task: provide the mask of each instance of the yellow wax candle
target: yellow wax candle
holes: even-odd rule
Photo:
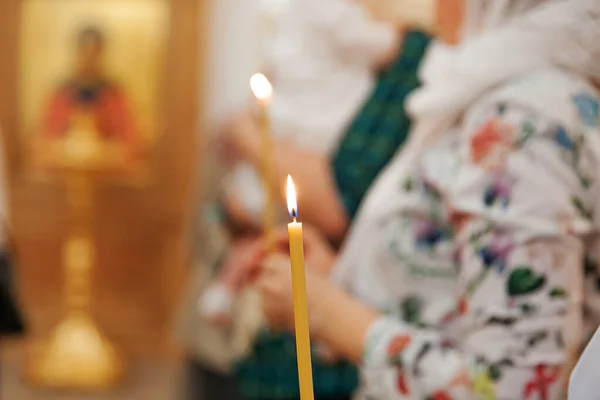
[[[288,174],[287,187],[287,200],[289,213],[293,220],[288,226],[291,268],[294,304],[295,329],[298,371],[300,392],[300,400],[314,400],[311,358],[309,325],[306,289],[305,269],[303,247],[303,243],[302,224],[296,221],[297,215],[297,205],[295,189],[293,182]]]
[[[272,86],[264,75],[260,74],[256,74],[251,77],[250,84],[253,92],[258,101],[259,109],[259,127],[261,139],[261,175],[263,180],[265,200],[263,212],[263,229],[269,246],[273,246],[273,234],[276,222],[275,203],[275,192],[273,188],[272,163],[273,157],[273,146],[268,115],[268,108],[272,95]]]

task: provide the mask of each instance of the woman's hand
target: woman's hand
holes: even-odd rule
[[[249,282],[255,279],[257,271],[257,267],[264,255],[264,248],[260,239],[254,238],[244,238],[235,242],[229,251],[222,267],[222,274],[220,278],[221,283],[234,292],[238,290]]]
[[[288,261],[289,247],[287,229],[283,228],[274,233],[274,244],[269,252],[269,246],[264,237],[259,239],[253,238],[242,239],[235,243],[228,255],[223,266],[223,272],[221,280],[226,286],[235,291],[244,285],[255,280],[258,276],[270,257],[277,259],[283,258]],[[306,225],[304,233],[305,260],[307,268],[316,274],[325,277],[329,275],[336,258],[336,253],[318,231]]]
[[[322,276],[329,276],[332,268],[336,261],[337,253],[322,234],[317,229],[305,224],[303,227],[303,238],[306,267],[318,274]],[[275,248],[278,252],[285,254],[289,254],[289,242],[287,229],[284,228],[275,232],[274,236]]]
[[[294,331],[294,305],[290,262],[289,258],[281,254],[274,254],[265,259],[262,265],[261,274],[258,280],[258,287],[261,293],[263,312],[269,323],[273,328]],[[320,308],[316,300],[322,297],[322,292],[332,285],[329,281],[312,270],[308,267],[305,271],[309,314],[309,324],[312,334],[318,334],[323,318],[320,314]]]
[[[305,260],[307,265],[314,271],[323,276],[329,276],[337,258],[337,252],[320,232],[309,225],[305,225],[303,228],[303,238],[305,253]]]
[[[333,283],[310,268],[305,269],[310,334],[325,345],[335,354],[340,355],[349,360],[359,362],[363,353],[363,347],[368,330],[379,316],[377,312],[364,305],[337,287]],[[258,281],[258,287],[262,296],[262,302],[263,312],[269,323],[273,328],[294,331],[294,305],[290,262],[288,257],[276,254],[265,259],[260,277]]]

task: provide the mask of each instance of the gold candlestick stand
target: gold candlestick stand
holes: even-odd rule
[[[94,130],[91,116],[80,115],[75,119],[74,130],[54,148],[51,144],[41,147],[46,159],[44,165],[57,172],[66,184],[68,205],[70,210],[70,226],[69,235],[63,246],[62,255],[65,277],[64,299],[66,310],[65,314],[47,341],[34,344],[30,361],[27,366],[26,375],[30,382],[45,387],[71,389],[101,389],[109,387],[117,383],[124,374],[124,363],[111,344],[100,331],[90,312],[91,271],[94,265],[95,249],[92,232],[94,174],[114,167],[115,162],[118,158],[112,157],[104,150]]]

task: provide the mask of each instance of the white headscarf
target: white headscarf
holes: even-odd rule
[[[408,108],[417,121],[425,117],[458,114],[478,97],[492,87],[510,78],[534,69],[555,65],[596,80],[600,80],[600,1],[594,0],[467,0],[466,15],[462,29],[463,42],[458,46],[452,47],[439,43],[433,44],[420,72],[424,85],[410,97]]]
[[[342,284],[359,263],[372,262],[373,258],[369,257],[369,239],[378,223],[393,211],[399,201],[398,182],[402,182],[409,168],[425,150],[451,128],[465,111],[480,97],[498,85],[531,71],[554,66],[600,82],[600,0],[466,0],[466,15],[462,30],[463,41],[457,46],[452,47],[439,43],[432,44],[419,72],[424,85],[409,97],[407,107],[414,122],[409,140],[373,185],[356,219],[339,260],[333,272],[334,279]]]

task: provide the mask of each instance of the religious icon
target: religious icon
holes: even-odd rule
[[[168,37],[169,5],[167,0],[124,0],[120,1],[68,0],[45,1],[41,0],[25,0],[22,7],[20,92],[22,125],[27,134],[26,143],[33,143],[33,160],[40,161],[56,155],[55,147],[68,147],[65,142],[86,132],[88,154],[94,142],[98,153],[120,153],[128,168],[140,164],[156,139],[162,116],[160,91],[164,57]],[[83,149],[82,145],[71,147],[72,151]]]
[[[140,144],[140,136],[137,131],[135,118],[131,111],[126,93],[120,85],[107,76],[102,64],[103,51],[106,44],[103,32],[98,28],[90,26],[79,31],[75,40],[75,47],[77,62],[75,69],[66,81],[59,86],[52,95],[43,116],[40,135],[47,139],[63,138],[69,135],[70,131],[78,125],[78,119],[89,119],[93,130],[101,141],[116,141],[124,146],[129,156],[135,156]]]

